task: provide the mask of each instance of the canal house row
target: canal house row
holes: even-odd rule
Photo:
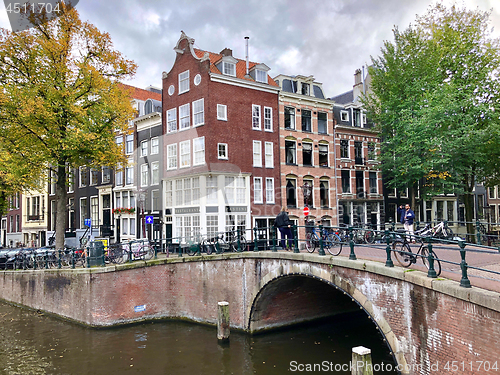
[[[248,56],[248,38],[246,59],[237,59],[227,47],[219,53],[203,51],[194,47],[194,40],[183,33],[175,46],[176,59],[170,71],[163,73],[161,89],[150,86],[145,90],[126,85],[137,112],[135,119],[129,123],[129,134],[116,134],[116,142],[121,143],[128,158],[128,165],[116,170],[105,167],[99,170],[82,167],[73,171],[68,198],[67,245],[76,246],[83,234],[118,242],[141,238],[177,238],[181,241],[235,229],[247,230],[246,238],[253,238],[252,227],[262,228],[258,236],[270,236],[269,230],[282,206],[286,207],[294,223],[300,226],[305,225],[304,206],[310,207],[310,218],[326,225],[369,223],[379,226],[384,220],[381,173],[371,157],[377,152],[379,140],[361,109],[359,97],[365,87],[360,87],[360,72],[356,73],[356,83],[353,90],[338,101],[326,98],[321,85],[311,76],[269,76],[269,67],[262,63],[251,62]],[[39,205],[27,204],[28,193],[20,197],[22,214],[30,222],[43,217],[45,225],[37,230],[46,233],[19,237],[18,241],[27,245],[44,246],[55,234],[55,200],[53,180],[49,179],[47,191],[41,193]],[[2,243],[9,244],[6,234],[13,235],[14,231],[4,230]],[[27,225],[15,229],[22,231]]]

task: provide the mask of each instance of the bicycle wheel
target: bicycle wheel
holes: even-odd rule
[[[213,253],[214,249],[214,244],[206,240],[205,239],[202,243],[202,252],[206,252],[207,255],[211,255]]]
[[[409,245],[403,242],[400,241],[396,241],[392,244],[392,248],[396,259],[401,266],[405,267],[409,267],[412,262],[414,258],[414,256]]]
[[[140,249],[139,251],[140,259],[147,260],[149,260],[153,258],[154,254],[154,249],[149,245],[143,245]]]
[[[441,264],[439,259],[435,253],[436,252],[432,251],[432,255],[434,259],[434,269],[438,277],[441,273]],[[428,260],[429,255],[429,251],[427,247],[425,247],[421,249],[422,260],[427,269],[429,269],[429,258]]]
[[[328,240],[331,246],[327,247],[327,251],[332,255],[336,256],[340,254],[342,250],[342,246],[340,236],[339,238],[336,234],[330,233],[328,237]]]
[[[453,231],[449,228],[444,228],[443,231],[444,237],[449,240],[453,240],[454,239],[454,235]]]
[[[317,238],[315,234],[309,232],[309,233],[306,234],[306,238],[305,245],[306,249],[309,253],[313,253],[315,250]]]
[[[372,230],[366,230],[364,235],[364,239],[367,244],[373,244],[375,241],[375,232]]]

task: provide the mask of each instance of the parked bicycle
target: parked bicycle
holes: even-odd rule
[[[229,251],[238,251],[239,247],[240,245],[240,249],[245,249],[247,241],[245,235],[244,230],[240,230],[239,233],[233,226],[232,229],[225,234],[226,238],[227,243],[228,241],[229,247]],[[238,243],[239,240],[239,245]]]
[[[327,250],[330,254],[336,256],[340,254],[342,250],[342,245],[340,237],[335,233],[331,232],[325,227],[322,228],[321,234],[317,231],[315,226],[311,226],[309,231],[306,234],[306,238],[305,245],[307,252],[313,253],[316,248],[320,246],[320,235],[323,242],[323,248]]]
[[[406,235],[404,237],[393,242],[392,249],[396,259],[400,265],[404,267],[408,267],[412,264],[416,263],[419,256],[421,258],[423,263],[428,270],[430,266],[429,263],[429,256],[431,253],[434,260],[434,269],[438,277],[441,273],[441,264],[439,259],[434,251],[432,250],[429,252],[428,246],[422,241],[417,252],[413,253],[409,242]]]

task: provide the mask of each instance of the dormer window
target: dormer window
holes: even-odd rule
[[[301,83],[301,94],[304,95],[310,95],[310,88],[309,84],[305,83]]]
[[[267,83],[267,72],[262,70],[258,70],[257,68],[256,73],[256,81],[258,82]]]
[[[235,65],[234,63],[224,61],[223,64],[223,74],[232,76],[236,76],[236,72]]]

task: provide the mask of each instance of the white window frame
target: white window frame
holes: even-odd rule
[[[223,67],[222,65],[223,70],[222,74],[231,76],[236,77],[236,64],[235,64],[231,62],[223,61]]]
[[[166,111],[167,123],[167,133],[173,133],[177,131],[177,108],[173,108]]]
[[[167,170],[172,170],[177,169],[177,161],[178,163],[177,156],[178,158],[177,151],[177,143],[173,143],[175,144],[171,144],[167,145]]]
[[[130,134],[126,136],[126,148],[125,153],[128,155],[132,154],[134,150],[134,135],[132,134]]]
[[[255,71],[255,77],[257,82],[266,83],[267,83],[267,72],[263,70],[257,69]]]
[[[273,117],[272,108],[270,107],[264,107],[264,130],[268,132],[272,132],[273,130]]]
[[[261,130],[261,106],[259,105],[252,104],[252,129],[255,130]]]
[[[254,204],[263,204],[263,190],[262,177],[254,177]],[[260,185],[260,189],[258,189],[258,186],[257,181]]]
[[[274,168],[274,163],[273,146],[273,142],[265,142],[265,167],[268,168]]]
[[[203,136],[204,137],[194,138],[193,141],[193,166],[200,165],[204,165],[205,163],[205,137]]]
[[[222,104],[217,104],[217,118],[218,120],[227,121],[227,106]]]
[[[266,203],[270,204],[274,204],[275,202],[274,183],[274,178],[267,178],[266,176]]]
[[[133,185],[134,183],[134,166],[132,165],[130,165],[125,168],[124,179],[125,177],[125,185]],[[133,162],[129,161],[129,165],[130,164]]]
[[[204,98],[200,99],[192,102],[193,121],[193,127],[204,125]],[[197,107],[201,102],[201,110],[197,109]],[[199,118],[199,117],[201,116],[201,122]]]
[[[158,154],[159,152],[159,137],[153,137],[155,138],[151,138],[150,147],[150,154],[153,155]]]
[[[146,140],[142,141],[141,140],[140,156],[142,157],[146,157],[148,154],[148,141]]]
[[[217,148],[218,155],[218,159],[224,160],[228,160],[228,144],[224,143],[218,143]],[[223,147],[224,153],[223,157],[222,155],[221,157],[221,147]]]
[[[178,95],[182,94],[189,91],[189,70],[179,73],[178,78],[179,86]]]
[[[341,121],[345,122],[349,121],[349,112],[344,110],[343,110],[341,112],[340,110]]]
[[[180,159],[180,163],[179,168],[186,168],[191,166],[190,144],[190,139],[179,143]]]
[[[160,181],[160,176],[159,171],[160,173],[159,162],[157,161],[151,163],[151,185],[158,185]]]
[[[141,183],[141,187],[149,186],[149,167],[147,163],[141,165],[141,180],[140,178]]]
[[[256,167],[262,167],[262,146],[261,141],[253,140],[253,166]]]
[[[188,103],[179,107],[179,131],[187,129],[191,128],[190,127],[190,104]]]

